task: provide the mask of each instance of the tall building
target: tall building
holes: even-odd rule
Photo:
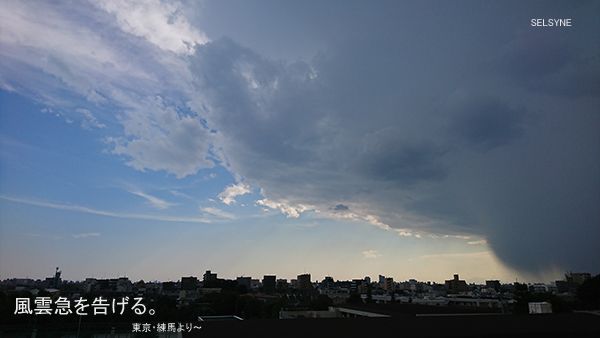
[[[272,293],[275,291],[276,287],[276,276],[274,275],[265,275],[264,274],[262,283],[263,285],[263,291],[266,293]]]
[[[383,288],[384,290],[389,291],[394,291],[394,285],[393,278],[391,277],[387,277],[384,279]]]
[[[203,276],[203,281],[204,283],[212,281],[216,281],[217,279],[217,274],[215,273],[211,273],[211,270],[207,270],[205,274]]]
[[[59,288],[59,287],[61,283],[61,277],[62,271],[59,270],[59,267],[56,267],[55,275],[54,276],[53,283],[52,287],[55,288]]]
[[[43,288],[51,288],[58,289],[60,286],[61,282],[61,278],[60,278],[62,271],[59,271],[59,267],[56,267],[55,275],[52,277],[47,277],[44,282],[43,286],[45,287]]]
[[[465,281],[463,280],[459,280],[459,275],[455,273],[454,278],[455,279],[450,280],[446,280],[445,283],[446,290],[450,292],[456,293],[464,291],[468,291],[468,287]]]
[[[363,294],[367,292],[367,284],[364,279],[353,279],[352,282],[351,290],[352,292],[356,292],[360,294]]]
[[[313,290],[313,287],[311,281],[311,276],[312,275],[308,274],[297,275],[298,283],[298,289],[302,291],[309,291]]]
[[[335,286],[335,282],[333,278],[329,276],[326,276],[323,280],[320,285],[320,288],[323,290],[333,289]]]
[[[565,277],[567,277],[567,281],[570,282],[576,283],[577,285],[581,285],[586,280],[591,278],[591,274],[589,273],[573,273],[571,272],[570,274]]]

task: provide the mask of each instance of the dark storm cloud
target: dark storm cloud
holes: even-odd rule
[[[266,60],[251,50],[240,46],[228,39],[221,39],[199,47],[193,59],[192,70],[196,76],[196,86],[211,104],[208,114],[213,125],[223,135],[227,156],[234,167],[252,177],[285,182],[328,177],[330,171],[338,170],[341,174],[396,183],[408,187],[420,181],[442,180],[447,170],[439,160],[446,150],[431,140],[409,137],[407,129],[397,124],[404,112],[389,115],[397,107],[379,103],[377,97],[386,97],[385,93],[374,97],[375,88],[365,91],[347,84],[347,68],[322,69],[332,61],[323,62],[322,56],[316,61],[316,65],[300,62],[289,64]],[[365,57],[356,55],[347,60],[340,61],[355,71],[358,60]],[[258,168],[270,161],[275,174]],[[350,104],[358,96],[371,98],[360,103]],[[363,76],[359,74],[350,75],[364,81],[366,77],[377,78],[373,74]],[[372,111],[363,110],[362,105],[370,105]],[[394,127],[387,127],[390,115]],[[241,162],[254,163],[237,168]],[[227,142],[243,138],[241,142]]]
[[[391,128],[385,128],[376,132],[365,135],[363,139],[363,147],[356,159],[358,170],[361,174],[372,179],[376,179],[394,182],[406,187],[410,186],[418,181],[441,180],[446,176],[446,170],[439,160],[444,153],[443,149],[432,142],[422,141],[415,141],[403,139],[401,131]]]
[[[340,204],[336,205],[336,206],[332,208],[332,210],[337,211],[345,211],[349,210],[349,207],[342,204]]]
[[[469,145],[482,150],[487,150],[504,145],[514,138],[522,135],[523,131],[522,123],[524,118],[524,113],[516,109],[512,109],[506,103],[494,98],[488,97],[473,97],[464,100],[451,109],[453,109],[450,126],[450,131],[455,134]]]
[[[196,85],[211,103],[216,102],[209,112],[211,119],[221,133],[238,135],[244,139],[243,152],[236,155],[247,157],[262,156],[262,160],[271,160],[289,162],[305,162],[310,154],[306,150],[315,139],[316,122],[314,116],[318,111],[310,87],[304,84],[310,81],[310,71],[309,66],[301,62],[289,65],[264,59],[253,51],[239,45],[228,39],[221,39],[199,47],[192,65],[192,70],[196,76]],[[299,144],[306,144],[306,147],[298,147]]]
[[[503,51],[496,67],[499,72],[508,75],[515,81],[529,90],[543,92],[553,95],[566,96],[574,98],[585,96],[600,96],[600,45],[592,41],[598,37],[588,36],[590,27],[580,20],[578,25],[574,27],[571,35],[566,35],[562,32],[551,33],[547,31],[528,32],[510,43]]]
[[[576,54],[575,46],[566,42],[557,41],[550,38],[541,39],[538,37],[527,41],[519,41],[506,52],[501,62],[502,70],[514,78],[519,80],[528,81],[545,77],[559,71],[575,58]]]
[[[380,23],[375,12],[359,22],[338,16],[339,31],[364,31],[330,44],[329,49],[304,62],[273,61],[227,38],[200,46],[190,60],[198,97],[207,106],[207,123],[218,131],[219,145],[231,171],[243,177],[247,183],[261,188],[266,199],[303,211],[307,205],[325,214],[346,211],[373,224],[425,234],[483,236],[505,264],[523,271],[541,272],[552,268],[589,270],[600,265],[600,214],[600,122],[596,75],[600,67],[595,57],[598,46],[588,46],[590,40],[577,38],[582,29],[533,31],[528,21],[538,16],[537,7],[528,5],[515,17],[516,3],[496,6],[495,12],[473,2],[468,11],[443,7],[420,11],[412,7],[414,20],[407,16],[403,22],[413,31],[396,23]],[[574,22],[590,21],[591,9],[571,8],[545,11],[543,15],[572,16]],[[455,20],[443,29],[428,18],[443,17],[449,12]],[[385,8],[385,17],[404,10],[401,5]],[[528,43],[529,36],[545,35],[539,44]],[[498,18],[512,18],[509,29]],[[331,208],[331,200],[341,204]]]

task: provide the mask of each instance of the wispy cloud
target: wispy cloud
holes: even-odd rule
[[[364,251],[362,252],[363,256],[363,259],[373,259],[381,256],[382,255],[378,253],[377,250],[367,250],[369,251]]]
[[[116,213],[93,209],[76,205],[67,205],[43,202],[25,199],[4,196],[0,196],[0,198],[14,202],[45,207],[56,209],[81,212],[92,214],[121,218],[138,219],[161,221],[198,223],[211,223],[211,221],[205,219],[188,217],[182,217],[162,215],[131,214]]]
[[[181,54],[189,54],[193,53],[193,48],[195,44],[203,44],[209,41],[205,34],[197,29],[191,24],[187,20],[180,7],[182,4],[178,2],[163,2],[156,0],[145,1],[144,5],[141,7],[137,1],[108,1],[104,0],[102,1],[93,1],[95,5],[116,16],[117,23],[122,30],[126,32],[143,38],[147,40],[151,43],[164,50],[171,51]]]
[[[14,87],[4,82],[4,81],[1,77],[0,79],[0,88],[6,91],[10,92],[14,92],[17,90]]]
[[[41,234],[37,233],[27,233],[24,235],[32,237],[38,237],[42,236]]]
[[[300,213],[309,210],[314,209],[314,206],[301,205],[293,206],[285,201],[281,202],[275,202],[266,198],[264,199],[255,201],[257,205],[260,205],[272,209],[279,209],[282,213],[286,214],[288,218],[298,218]],[[263,211],[268,211],[268,209],[263,208]]]
[[[91,233],[71,234],[70,236],[76,239],[83,238],[100,236],[101,234],[97,232],[93,232],[95,233]],[[62,236],[36,233],[27,233],[24,235],[31,237],[42,237],[49,238],[47,237],[53,238],[57,240],[62,238]]]
[[[209,207],[200,207],[200,209],[203,213],[207,213],[218,217],[232,219],[236,219],[236,216],[230,213],[228,213],[217,208]]]
[[[144,198],[148,200],[155,207],[159,209],[163,210],[176,205],[177,204],[167,202],[154,196],[146,194],[140,191],[128,191],[131,193]]]
[[[81,125],[84,129],[91,129],[91,126],[96,127],[101,129],[105,127],[105,125],[99,122],[96,118],[92,113],[92,112],[86,109],[79,108],[74,110],[76,111],[76,112],[83,115],[84,116],[84,120],[82,120]]]
[[[183,197],[190,199],[194,199],[192,197],[184,193],[180,192],[176,190],[170,190],[171,193],[176,196]]]
[[[486,245],[488,244],[486,240],[482,239],[483,240],[473,241],[469,241],[468,244],[471,245]]]
[[[80,238],[94,237],[102,235],[99,233],[84,233],[82,234],[71,234],[72,237],[77,239]]]

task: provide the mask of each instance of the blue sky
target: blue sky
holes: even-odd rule
[[[319,280],[329,275],[337,279],[386,276],[443,282],[455,273],[473,283],[487,279],[545,281],[561,279],[566,270],[599,273],[600,231],[600,26],[598,1],[568,2],[509,1],[505,2],[327,1],[143,1],[2,1],[0,14],[0,278],[21,277],[44,278],[60,266],[66,279],[127,276],[134,280],[177,280],[182,276],[200,276],[209,268],[225,278],[271,274],[290,279],[306,271]],[[531,27],[531,19],[570,18],[572,27]]]

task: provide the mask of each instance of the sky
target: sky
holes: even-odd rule
[[[0,3],[0,278],[45,278],[59,266],[65,280],[127,276],[133,280],[177,280],[211,270],[223,278],[275,276],[288,279],[310,272],[313,280],[391,276],[397,281],[414,280],[442,282],[457,273],[470,284],[498,278],[502,283],[560,281],[568,271],[600,274],[600,16],[600,1],[210,1],[132,0],[49,1],[5,0]],[[548,26],[549,19],[569,19],[570,26]],[[532,19],[543,19],[546,26],[532,25]]]

